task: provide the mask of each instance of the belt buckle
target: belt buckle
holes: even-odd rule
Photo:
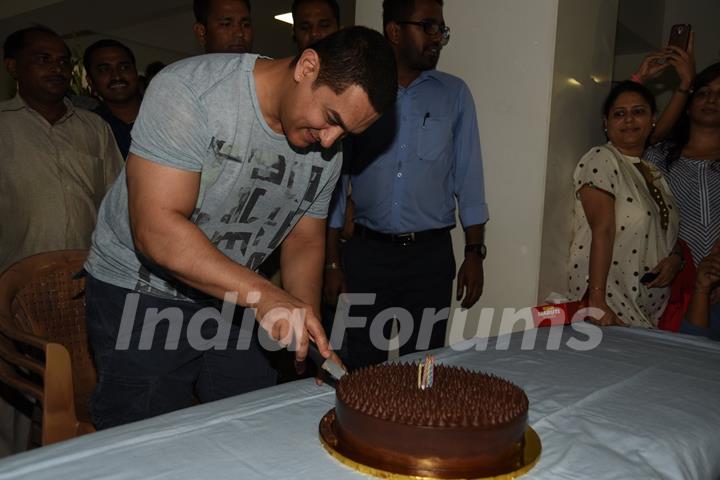
[[[404,234],[396,235],[395,234],[395,238],[400,245],[402,246],[406,246],[410,244],[411,243],[415,242],[415,234],[416,233],[413,232]]]

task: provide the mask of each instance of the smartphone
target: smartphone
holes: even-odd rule
[[[647,272],[641,277],[640,282],[644,284],[647,284],[651,282],[656,279],[659,275],[659,273],[657,272]]]
[[[672,26],[669,38],[668,45],[676,46],[683,49],[687,51],[688,47],[691,29],[691,24],[677,24]]]

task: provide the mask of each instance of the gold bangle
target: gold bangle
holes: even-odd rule
[[[325,270],[340,270],[341,268],[338,262],[330,262],[325,265]]]
[[[589,286],[588,289],[592,291],[596,291],[605,292],[605,288],[603,287],[597,287]]]
[[[691,89],[685,89],[678,87],[676,90],[676,92],[683,94],[688,95],[691,93]]]

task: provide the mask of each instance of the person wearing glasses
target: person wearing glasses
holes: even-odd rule
[[[36,26],[16,31],[7,37],[4,44],[4,62],[8,72],[18,85],[17,96],[0,104],[0,198],[0,214],[5,221],[0,229],[0,272],[24,257],[51,250],[88,248],[101,199],[121,169],[122,159],[110,127],[96,114],[75,107],[66,96],[69,92],[72,67],[71,56],[67,46],[57,34],[48,28]]]
[[[443,346],[456,269],[450,231],[455,226],[456,200],[466,239],[465,258],[457,274],[457,295],[466,309],[476,303],[483,291],[484,225],[488,219],[479,136],[474,102],[468,87],[460,78],[435,70],[441,51],[450,39],[450,29],[444,24],[442,0],[384,0],[383,5],[384,33],[393,48],[397,60],[399,86],[395,110],[385,115],[363,134],[355,138],[350,169],[351,199],[355,204],[353,237],[345,244],[341,260],[337,243],[327,245],[325,294],[352,293],[375,294],[373,301],[352,302],[348,315],[353,319],[364,317],[364,327],[346,320],[347,347],[346,366],[353,369],[387,360],[390,331],[394,318],[399,323],[400,355]],[[344,221],[344,194],[332,210],[330,226],[341,229]]]

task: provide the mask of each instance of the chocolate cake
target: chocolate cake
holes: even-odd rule
[[[399,474],[443,478],[459,478],[492,476],[511,472],[521,466],[524,434],[527,426],[528,399],[522,389],[501,378],[455,367],[435,366],[432,388],[418,388],[418,366],[411,364],[389,364],[364,368],[343,377],[337,387],[334,430],[343,454],[357,462],[382,470]]]

